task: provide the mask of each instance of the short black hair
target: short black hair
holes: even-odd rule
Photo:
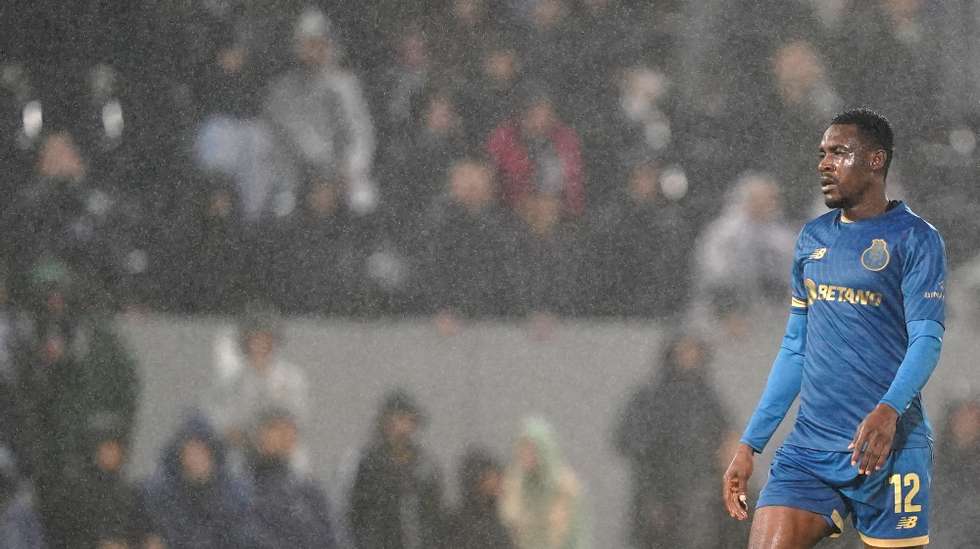
[[[894,136],[891,124],[885,116],[869,108],[858,108],[839,113],[832,120],[832,125],[852,125],[856,126],[863,139],[868,143],[885,150],[887,154],[884,166],[884,173],[886,177],[893,157]]]

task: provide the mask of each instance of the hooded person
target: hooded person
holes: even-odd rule
[[[459,492],[461,496],[461,503],[448,522],[446,549],[514,549],[514,545],[506,528],[501,521],[498,510],[503,478],[503,467],[487,449],[471,448],[463,458],[459,470]]]
[[[706,342],[691,334],[677,334],[668,341],[652,378],[633,394],[620,414],[615,431],[615,448],[620,455],[627,459],[631,469],[633,493],[630,512],[629,537],[631,545],[639,549],[683,546],[689,542],[692,547],[716,547],[718,532],[710,526],[723,521],[705,521],[705,509],[714,509],[715,485],[706,471],[720,471],[719,447],[729,430],[724,408],[710,381],[707,365],[711,362],[711,350]]]
[[[357,549],[421,549],[442,545],[444,527],[442,485],[437,465],[417,440],[417,432],[425,422],[425,416],[414,398],[404,390],[397,389],[388,393],[382,403],[373,440],[363,452],[351,490],[348,517],[351,536]]]
[[[65,532],[70,533],[69,547],[139,547],[151,536],[137,490],[125,477],[129,434],[124,420],[112,412],[99,412],[86,419],[86,441],[81,454],[84,460],[68,474],[66,496],[58,516],[65,522]]]
[[[298,446],[299,431],[295,417],[287,410],[272,408],[261,413],[253,430],[248,455],[248,469],[254,493],[254,516],[263,548],[271,549],[333,549],[337,548],[330,517],[330,511],[326,495],[317,483],[298,474],[291,465]]]
[[[13,454],[5,447],[0,444],[0,547],[7,549],[41,549],[45,547],[40,519],[34,509],[31,494],[26,488],[17,470]]]
[[[225,448],[216,433],[202,416],[195,414],[188,417],[163,452],[157,473],[146,484],[143,496],[150,525],[160,536],[168,549],[237,549],[259,547],[252,517],[251,495],[245,483],[232,475],[227,465]]]
[[[587,511],[583,499],[583,489],[573,470],[565,463],[559,448],[556,434],[550,423],[539,417],[529,417],[524,420],[522,432],[515,445],[513,461],[506,472],[500,506],[502,520],[509,530],[518,549],[587,549],[590,545]]]

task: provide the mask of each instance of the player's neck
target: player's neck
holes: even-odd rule
[[[842,209],[842,222],[852,222],[859,221],[876,217],[888,211],[889,201],[883,193],[876,196],[872,199],[865,200],[858,204],[849,208]]]

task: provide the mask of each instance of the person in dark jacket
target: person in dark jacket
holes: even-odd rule
[[[167,549],[248,549],[259,547],[252,514],[251,499],[246,484],[232,475],[226,463],[224,446],[210,425],[196,413],[188,418],[163,453],[158,472],[144,487],[145,506],[151,527],[159,533]]]
[[[498,505],[503,479],[503,468],[496,458],[487,450],[480,448],[473,448],[466,453],[459,470],[459,478],[461,503],[448,522],[446,549],[513,549],[514,545],[506,528],[500,519]]]
[[[354,544],[357,549],[420,549],[440,546],[442,541],[443,523],[442,487],[436,464],[415,438],[423,419],[422,411],[411,395],[401,390],[394,390],[386,396],[380,410],[376,435],[368,448],[363,453],[350,494],[349,521]]]
[[[936,458],[936,469],[934,481],[936,509],[934,513],[937,525],[934,543],[939,547],[951,549],[965,549],[975,547],[980,536],[980,525],[977,520],[976,499],[980,489],[980,411],[980,399],[955,401],[949,407]]]
[[[45,547],[40,520],[34,508],[30,491],[26,489],[16,467],[13,454],[5,447],[0,444],[0,547],[7,549],[41,549]]]
[[[252,435],[248,461],[254,496],[254,515],[263,549],[336,549],[337,545],[334,537],[326,495],[318,484],[297,474],[292,465],[298,445],[298,429],[295,417],[286,409],[270,409],[262,412]]]
[[[64,547],[83,549],[110,547],[137,549],[153,538],[136,488],[125,477],[129,436],[124,420],[115,414],[107,412],[95,414],[87,419],[88,438],[86,460],[76,469],[68,472],[66,495],[60,508],[59,518],[64,524],[63,531],[68,534],[62,542]]]
[[[722,535],[716,526],[722,523],[721,517],[711,520],[710,510],[722,511],[713,503],[716,497],[714,484],[704,472],[716,471],[721,474],[721,451],[717,443],[730,435],[727,416],[719,397],[709,381],[707,368],[711,353],[707,344],[696,336],[682,334],[669,341],[653,379],[634,393],[619,418],[615,433],[615,449],[631,464],[633,492],[630,520],[630,543],[638,549],[685,547],[713,548],[722,547]]]

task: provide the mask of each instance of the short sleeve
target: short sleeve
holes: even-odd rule
[[[917,320],[932,320],[944,325],[945,317],[944,289],[946,269],[945,247],[942,238],[933,227],[927,229],[913,232],[907,242],[907,251],[903,267],[902,289],[906,322]]]
[[[804,261],[807,255],[803,253],[804,248],[805,228],[798,236],[794,250],[791,274],[791,312],[797,314],[806,314],[808,310],[808,295],[804,280]]]

